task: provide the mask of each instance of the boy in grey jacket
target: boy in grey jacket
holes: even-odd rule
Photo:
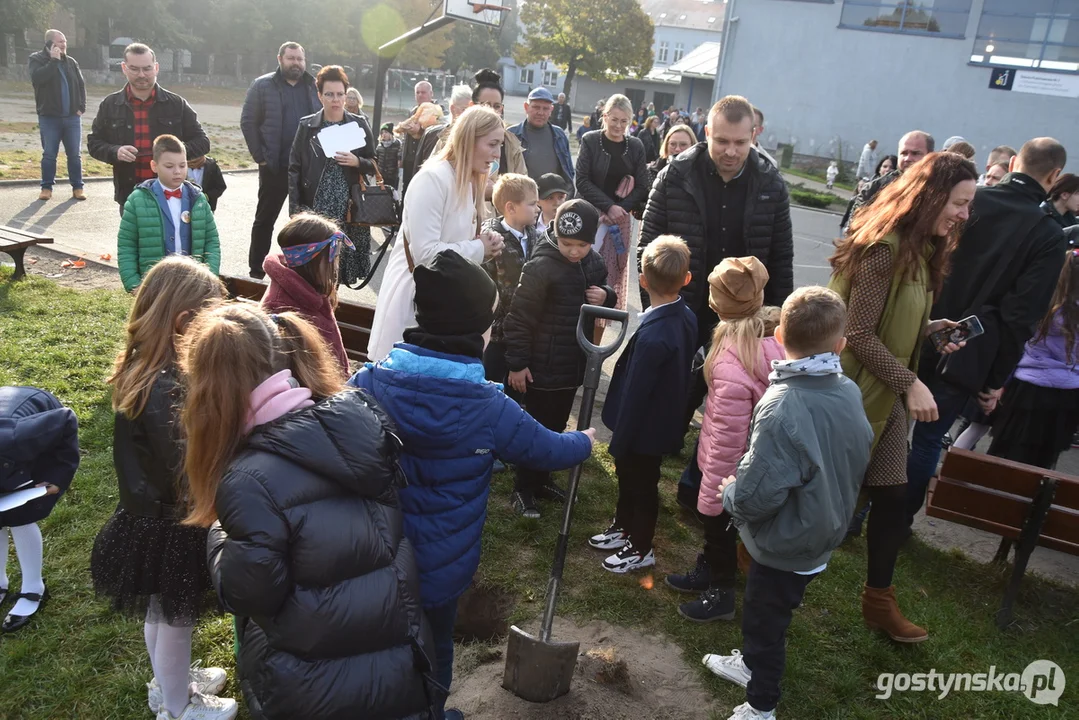
[[[742,540],[753,559],[744,595],[742,623],[744,654],[734,649],[732,656],[705,655],[703,662],[711,671],[746,688],[746,703],[736,708],[730,720],[774,719],[785,662],[785,637],[794,609],[800,605],[806,587],[826,566],[833,550],[843,541],[869,461],[873,433],[863,411],[860,389],[842,374],[839,355],[845,346],[846,307],[837,293],[822,287],[805,287],[794,292],[784,304],[776,338],[784,345],[787,361],[774,361],[771,383],[754,412],[748,449],[734,475],[723,481],[719,496],[738,529]]]

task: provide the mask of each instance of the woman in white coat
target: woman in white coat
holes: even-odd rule
[[[453,123],[449,142],[439,153],[426,162],[410,183],[405,199],[399,241],[392,250],[378,296],[368,347],[368,357],[378,361],[386,356],[394,344],[402,340],[404,329],[416,325],[412,268],[432,261],[440,251],[451,249],[477,265],[498,255],[504,243],[500,234],[478,230],[483,219],[483,191],[493,163],[498,161],[504,137],[504,126],[498,114],[487,107],[476,106],[468,109]]]

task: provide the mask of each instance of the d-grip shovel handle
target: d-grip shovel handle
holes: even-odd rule
[[[626,335],[629,315],[626,311],[592,305],[582,305],[577,330],[577,341],[587,355],[587,362],[580,411],[578,415],[578,431],[590,428],[594,402],[603,361],[620,347]],[[567,554],[571,521],[582,470],[583,463],[571,469],[562,523],[547,591],[545,611],[541,622],[540,639],[543,643],[548,643],[550,639],[558,593]],[[619,334],[614,342],[603,346],[597,346],[587,337],[586,328],[593,329],[595,319],[617,320],[621,326]]]
[[[584,383],[586,389],[598,389],[602,365],[603,361],[617,350],[624,341],[628,328],[628,312],[621,310],[596,305],[587,304],[582,305],[576,332],[578,344],[586,354],[587,362]],[[590,338],[597,319],[605,319],[619,322],[620,328],[617,338],[611,343],[601,346],[594,344]],[[585,424],[578,429],[585,429],[589,426]],[[589,403],[589,420],[591,408]]]

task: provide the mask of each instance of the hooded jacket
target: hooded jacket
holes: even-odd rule
[[[863,412],[859,386],[841,374],[821,376],[799,375],[772,382],[754,412],[748,449],[737,466],[736,481],[723,491],[723,508],[732,516],[747,550],[756,562],[781,571],[807,572],[822,566],[845,538],[869,461],[873,432]]]
[[[281,254],[272,254],[267,256],[263,262],[263,268],[269,279],[269,284],[260,302],[261,307],[269,313],[285,311],[294,311],[302,315],[315,326],[329,347],[342,370],[343,374],[347,375],[349,368],[347,355],[333,309],[328,298],[322,295],[294,270],[285,265]]]
[[[520,282],[503,328],[508,370],[516,372],[528,368],[533,378],[532,387],[545,390],[577,388],[583,382],[586,357],[577,340],[576,331],[582,305],[586,303],[585,292],[589,286],[601,286],[606,292],[605,307],[614,307],[616,299],[615,291],[607,286],[607,268],[601,257],[593,249],[577,263],[566,260],[552,238],[538,243],[532,257],[523,267]]]
[[[28,488],[39,483],[48,483],[59,487],[59,494],[40,496],[19,507],[0,513],[0,527],[16,527],[40,521],[49,515],[55,505],[71,484],[80,462],[77,419],[75,413],[48,392],[32,387],[0,386],[0,493]]]
[[[591,443],[582,432],[555,433],[543,427],[504,394],[501,385],[486,381],[480,359],[432,351],[406,343],[397,343],[384,361],[364,367],[348,383],[370,392],[396,423],[404,448],[401,464],[409,485],[400,492],[406,534],[414,545],[420,570],[421,597],[424,607],[437,607],[456,600],[469,587],[480,560],[480,546],[495,455],[508,462],[540,470],[561,470],[584,461],[591,453]]]
[[[127,292],[133,291],[141,282],[144,275],[166,255],[166,238],[172,238],[177,231],[189,231],[191,256],[207,265],[214,274],[219,274],[220,258],[220,244],[215,219],[205,195],[198,186],[185,180],[182,186],[182,208],[191,214],[187,228],[172,228],[172,218],[163,195],[155,187],[156,180],[147,180],[136,187],[125,203],[118,233],[117,263],[121,280]]]
[[[700,184],[699,164],[712,162],[704,142],[669,160],[652,187],[645,210],[638,249],[638,270],[644,249],[658,236],[668,234],[679,236],[687,243],[691,253],[691,281],[680,293],[691,309],[697,312],[705,305],[708,292],[708,241],[715,230],[706,227],[708,198]],[[793,234],[786,183],[776,168],[751,148],[745,167],[749,180],[744,211],[744,234],[745,254],[755,256],[766,266],[770,278],[765,290],[764,304],[780,306],[793,290]],[[642,308],[650,305],[647,293],[642,290]]]
[[[397,462],[400,445],[387,418],[366,393],[348,389],[307,408],[296,410],[255,428],[228,467],[215,496],[219,523],[211,528],[208,545],[211,576],[228,611],[248,618],[238,656],[242,675],[265,719],[352,720],[356,718],[426,718],[436,690],[427,680],[433,644],[419,601],[418,571],[412,546],[407,539],[396,490],[403,482]]]

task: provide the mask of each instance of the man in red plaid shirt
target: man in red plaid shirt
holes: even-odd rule
[[[128,81],[124,88],[107,96],[101,103],[87,142],[90,156],[113,165],[114,197],[122,213],[127,197],[139,182],[157,177],[150,167],[153,141],[161,134],[173,134],[185,143],[189,159],[200,157],[209,153],[210,143],[198,120],[197,115],[185,99],[160,87],[156,82],[159,69],[154,52],[144,44],[134,43],[125,48],[122,69]]]

